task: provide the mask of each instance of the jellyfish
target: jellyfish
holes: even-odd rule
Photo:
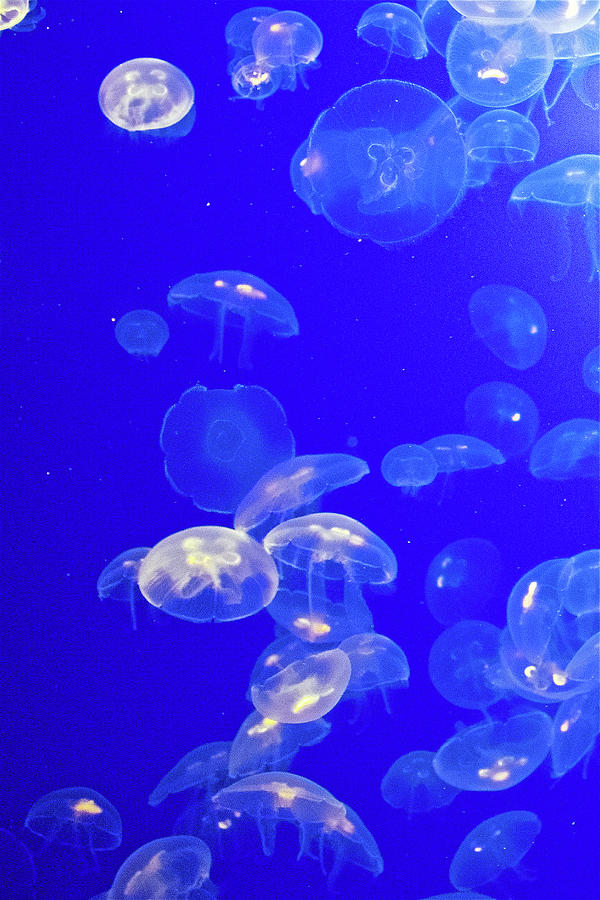
[[[107,851],[117,848],[122,842],[122,825],[120,815],[113,805],[99,793],[87,787],[69,787],[51,792],[43,796],[34,803],[27,814],[24,825],[29,831],[43,838],[46,843],[54,842],[72,847],[87,849],[94,860],[96,852]]]
[[[381,471],[384,478],[391,485],[401,487],[402,493],[415,497],[419,488],[433,482],[438,472],[438,465],[432,453],[427,449],[419,445],[409,443],[396,446],[386,453],[381,464]]]
[[[536,364],[542,356],[546,346],[547,334],[547,325],[544,313],[538,302],[526,292],[512,286],[493,284],[479,288],[471,297],[469,303],[469,314],[472,326],[477,335],[494,355],[511,368],[524,370]]]
[[[276,399],[263,387],[237,385],[232,390],[210,389],[197,385],[183,392],[180,398],[165,414],[159,442],[165,455],[165,471],[168,481],[177,493],[191,497],[196,507],[209,511],[231,513],[264,473],[277,464],[294,456],[295,440],[286,422],[284,410]]]
[[[533,162],[538,152],[540,140],[538,131],[531,121],[521,114],[509,109],[499,109],[486,112],[478,116],[467,128],[464,136],[466,150],[469,158],[479,162],[487,162],[496,165],[509,165]]]
[[[322,161],[319,154],[315,152],[309,155],[308,146],[308,139],[306,139],[300,145],[293,155],[290,164],[290,178],[294,192],[309,208],[314,215],[322,214],[321,204],[312,186],[310,177],[315,174],[322,165]]]
[[[590,613],[600,613],[600,549],[591,549],[577,554],[566,561],[558,576],[557,587],[561,594],[562,603],[568,612],[577,617]]]
[[[575,67],[570,79],[571,86],[581,103],[590,109],[596,111],[600,108],[600,63],[597,61],[587,61]],[[600,25],[600,19],[596,21],[596,32]]]
[[[29,9],[29,0],[0,0],[0,30],[12,29],[21,22],[27,16]]]
[[[448,39],[456,23],[461,19],[461,15],[445,0],[431,0],[421,14],[422,23],[428,44],[440,55],[445,58]]]
[[[97,590],[99,598],[103,600],[108,598],[129,603],[133,630],[137,630],[136,610],[135,605],[137,590],[137,575],[141,561],[145,558],[151,548],[147,547],[137,547],[125,551],[120,554],[104,567],[97,581]]]
[[[545,713],[538,710],[513,715],[504,722],[492,721],[464,728],[442,745],[434,757],[433,768],[440,778],[456,788],[471,791],[497,791],[507,789],[521,782],[540,766],[546,757],[551,745],[553,728],[552,719]]]
[[[295,90],[298,75],[303,86],[307,88],[305,69],[315,68],[320,65],[317,60],[323,44],[323,37],[320,30],[314,21],[304,14],[294,11],[276,12],[259,23],[252,36],[252,47],[256,61],[260,65],[267,65],[273,68],[283,67],[282,90]]]
[[[584,360],[582,370],[584,383],[590,390],[596,393],[600,393],[600,346],[597,346],[586,355]]]
[[[433,769],[434,752],[420,750],[407,753],[400,757],[393,763],[384,776],[381,783],[381,793],[385,802],[397,809],[403,809],[409,817],[416,813],[422,813],[449,805],[460,791],[440,779]]]
[[[441,503],[451,473],[463,470],[469,470],[486,468],[493,465],[501,465],[506,461],[500,450],[485,441],[471,435],[459,434],[444,434],[423,442],[421,446],[432,455],[437,465],[438,473],[444,473],[445,477],[439,503]]]
[[[233,99],[247,99],[256,102],[257,109],[262,110],[264,106],[264,100],[273,95],[282,86],[283,72],[282,67],[274,68],[264,61],[259,62],[251,55],[243,58],[236,62],[231,71],[231,84],[236,95]]]
[[[600,182],[600,155],[582,154],[567,157],[529,174],[514,187],[509,201],[522,215],[528,208],[540,206],[548,213],[543,219],[546,230],[550,215],[558,215],[563,229],[565,258],[560,270],[553,278],[561,279],[569,268],[571,255],[571,243],[566,223],[568,214],[573,211],[582,217],[592,262],[589,281],[600,274],[599,223],[600,192],[598,186]]]
[[[175,617],[194,622],[228,621],[253,615],[271,602],[277,591],[278,581],[277,569],[272,559],[260,544],[242,532],[218,526],[200,526],[171,534],[154,546],[143,560],[138,571],[138,585],[141,592],[152,605]]]
[[[430,678],[437,691],[449,702],[463,708],[485,710],[503,697],[505,692],[494,683],[494,675],[500,667],[499,650],[501,630],[488,622],[475,620],[462,620],[444,631],[434,642],[430,650],[428,668]]]
[[[452,860],[449,873],[450,880],[456,889],[462,891],[485,884],[496,879],[504,869],[515,868],[531,847],[541,829],[541,822],[533,812],[522,810],[514,810],[496,815],[481,822],[469,832],[461,843]]]
[[[351,672],[345,696],[361,696],[376,689],[381,693],[387,714],[391,713],[387,692],[389,688],[407,687],[410,674],[410,667],[404,651],[392,640],[384,635],[373,632],[355,634],[345,639],[340,643],[339,648],[347,654],[351,665]]]
[[[298,456],[278,464],[263,475],[240,503],[235,512],[234,525],[235,529],[252,530],[262,524],[271,516],[275,516],[280,522],[290,517],[300,509],[311,504],[325,493],[356,482],[369,473],[368,463],[349,454],[335,453]]]
[[[310,644],[337,643],[354,634],[367,632],[373,629],[373,619],[367,604],[359,592],[351,593],[341,602],[333,602],[325,596],[312,596],[312,612],[309,608],[308,594],[300,590],[293,591],[280,587],[276,596],[267,609],[269,615],[295,637]]]
[[[176,836],[159,838],[143,845],[128,857],[119,869],[108,893],[107,900],[148,900],[148,898],[177,898],[183,900],[200,896],[199,892],[203,885],[210,885],[209,876],[212,859],[210,849],[204,841],[197,837],[189,835]]]
[[[593,109],[598,107],[598,87],[588,95],[585,86],[587,80],[586,71],[598,65],[597,60],[600,53],[600,22],[597,14],[590,22],[575,31],[564,32],[551,35],[553,44],[555,63],[551,75],[542,92],[543,107],[547,122],[551,124],[549,113],[557,103],[567,85],[571,83],[575,92],[586,105]]]
[[[440,624],[450,626],[463,619],[474,618],[484,612],[491,603],[498,582],[501,566],[500,554],[495,545],[486,539],[468,538],[453,542],[445,546],[434,558],[428,566],[425,584],[425,597],[429,611]]]
[[[225,40],[233,56],[232,60],[228,67],[228,71],[232,70],[238,60],[249,55],[252,50],[252,36],[257,26],[266,18],[277,12],[275,8],[263,6],[257,6],[245,9],[235,13],[228,21],[225,28]]]
[[[117,341],[126,352],[135,357],[144,359],[158,356],[169,337],[169,328],[164,319],[156,312],[144,309],[130,311],[119,318],[115,326],[115,336]]]
[[[414,11],[399,3],[391,2],[381,2],[369,7],[361,16],[356,29],[358,37],[373,46],[380,47],[387,51],[387,59],[383,71],[386,70],[393,54],[408,58],[423,59],[428,53],[427,42],[421,19]]]
[[[596,688],[563,701],[558,707],[554,718],[552,743],[551,748],[552,778],[560,778],[577,764],[594,746],[600,730],[600,697]]]
[[[148,799],[149,805],[153,807],[159,805],[171,794],[177,793],[194,788],[201,790],[211,795],[223,786],[229,782],[228,770],[231,742],[217,741],[203,744],[184,755],[169,771],[160,781],[151,793]]]
[[[321,718],[300,724],[284,724],[263,716],[254,710],[243,722],[234,738],[229,756],[229,777],[234,780],[267,770],[287,768],[301,748],[315,745],[323,741],[331,729],[331,725]]]
[[[460,15],[478,22],[492,24],[510,24],[525,20],[529,17],[535,5],[535,0],[490,0],[452,0],[447,0],[450,4]]]
[[[320,164],[317,171],[308,176],[326,219],[341,232],[352,237],[365,237],[387,248],[416,239],[432,230],[451,213],[461,199],[465,189],[466,161],[464,146],[455,118],[445,103],[436,95],[420,86],[397,80],[379,80],[351,89],[318,117],[310,133],[308,148],[309,155],[318,154]]]
[[[578,31],[587,25],[596,15],[600,8],[600,0],[553,0],[549,2],[536,2],[532,14],[531,19],[538,28],[553,34],[558,34]]]
[[[498,448],[506,459],[524,454],[533,444],[539,428],[539,415],[536,405],[529,394],[512,384],[504,382],[485,382],[471,391],[465,401],[465,421],[470,433]]]
[[[144,131],[168,128],[181,121],[190,111],[194,103],[194,90],[190,81],[182,71],[166,61],[154,58],[135,58],[122,63],[111,70],[101,83],[98,98],[102,112],[113,124],[128,131]]]
[[[529,462],[529,470],[535,478],[561,481],[576,478],[598,478],[600,459],[600,423],[594,420],[579,418],[563,422],[544,434],[534,445],[531,451]]]
[[[511,589],[506,606],[506,617],[508,630],[515,645],[531,663],[539,663],[547,652],[553,631],[559,621],[564,597],[561,582],[567,561],[563,557],[544,561],[525,573]]]
[[[293,309],[289,302],[262,279],[245,272],[221,270],[220,271],[197,274],[184,279],[173,286],[168,293],[168,303],[170,307],[180,306],[185,311],[202,318],[215,321],[215,336],[210,358],[222,363],[224,330],[226,324],[244,328],[238,362],[239,368],[251,368],[250,352],[253,336],[260,332],[267,332],[280,338],[298,335],[298,323]]]
[[[46,12],[44,8],[38,5],[38,0],[29,0],[26,15],[15,23],[15,17],[14,12],[18,8],[20,13],[24,1],[26,9],[27,7],[27,0],[0,0],[0,31],[4,28],[9,28],[11,32],[17,33],[30,32],[35,30],[37,26],[46,16]],[[6,21],[12,24],[3,24]]]
[[[315,649],[308,643],[291,634],[283,634],[267,645],[258,657],[253,667],[250,677],[250,685],[246,696],[250,700],[252,686],[261,685],[274,675],[280,672],[292,663],[302,660],[315,653]]]
[[[566,674],[568,679],[577,682],[584,682],[584,687],[591,689],[599,684],[600,678],[600,631],[593,635],[580,647],[566,666]]]

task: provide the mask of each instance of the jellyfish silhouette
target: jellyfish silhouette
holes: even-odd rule
[[[533,400],[526,392],[512,384],[504,382],[487,382],[480,385],[470,392],[465,401],[465,420],[470,432],[498,448],[505,458],[517,456],[528,450],[535,440],[539,426],[539,413]]]
[[[188,898],[202,896],[199,892],[203,889],[203,885],[210,885],[209,876],[212,859],[210,849],[202,839],[189,835],[176,836],[159,838],[143,845],[128,857],[119,869],[107,896],[107,900],[116,900],[166,897]],[[214,888],[211,892],[207,896],[214,894]]]
[[[428,54],[427,42],[421,19],[414,11],[399,3],[391,2],[381,2],[373,5],[363,12],[357,26],[357,36],[369,44],[387,50],[387,57],[383,72],[386,70],[393,54],[408,58],[421,59]]]
[[[148,801],[149,805],[154,807],[161,803],[171,794],[177,793],[194,788],[204,791],[211,795],[229,781],[228,770],[231,742],[217,741],[201,745],[183,756],[160,781],[149,796]]]
[[[600,549],[591,549],[577,554],[566,561],[560,572],[556,586],[561,593],[561,601],[567,611],[577,617],[581,616],[587,613],[600,613]]]
[[[320,65],[317,60],[323,44],[323,38],[320,30],[314,21],[300,12],[287,10],[282,12],[276,12],[259,23],[252,35],[252,49],[257,63],[275,69],[281,67],[283,73],[282,90],[295,90],[298,76],[304,87],[308,87],[305,76],[305,69],[315,68]]]
[[[386,453],[381,464],[381,471],[384,478],[391,485],[401,487],[402,493],[412,496],[416,495],[420,487],[432,483],[438,472],[438,465],[432,453],[425,447],[409,443],[396,446]]]
[[[409,817],[416,813],[421,813],[449,805],[461,791],[451,786],[438,777],[433,768],[434,752],[421,750],[407,753],[397,759],[390,767],[381,781],[381,793],[384,801],[394,808],[403,809]]]
[[[155,357],[160,353],[169,337],[169,329],[167,324],[161,316],[153,311],[144,309],[130,311],[122,316],[115,325],[115,337],[122,348],[131,355],[140,358]]]
[[[141,561],[145,558],[150,549],[149,547],[138,547],[124,551],[107,564],[101,572],[97,582],[97,590],[99,598],[103,600],[108,598],[129,603],[133,630],[137,630],[136,610],[135,605],[137,590],[137,575]]]
[[[529,461],[529,469],[532,475],[538,479],[565,480],[576,478],[598,478],[600,458],[600,422],[582,418],[569,420],[558,425],[542,436],[532,448]]]
[[[94,860],[96,852],[112,850],[121,844],[122,836],[122,827],[120,815],[113,805],[99,793],[87,787],[71,787],[53,791],[40,798],[32,805],[25,819],[25,828],[44,839],[48,843],[55,842],[73,847],[87,849]]]
[[[427,571],[425,585],[425,597],[429,611],[440,624],[452,625],[463,619],[479,617],[491,603],[498,580],[501,566],[500,553],[493,543],[484,539],[476,538],[468,538],[453,542],[445,546],[432,560]]]
[[[492,163],[496,165],[510,165],[531,162],[535,159],[539,148],[540,139],[538,130],[529,119],[513,110],[499,109],[486,112],[478,116],[467,128],[464,136],[467,153],[470,159],[482,163]]]
[[[135,58],[122,63],[109,72],[100,85],[98,98],[103,114],[115,125],[128,131],[143,131],[169,128],[182,120],[190,111],[194,103],[194,89],[186,75],[175,66],[163,60],[154,58]]]
[[[513,810],[492,817],[481,822],[467,834],[455,854],[450,866],[449,876],[452,883],[458,890],[462,891],[494,881],[506,869],[515,867],[529,850],[541,829],[541,822],[533,812],[521,810]]]
[[[472,326],[478,336],[496,357],[512,368],[523,370],[529,368],[537,363],[545,351],[547,336],[547,328],[546,317],[538,302],[526,292],[512,286],[491,284],[478,289],[469,300],[469,314]]]

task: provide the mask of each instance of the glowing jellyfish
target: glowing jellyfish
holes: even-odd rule
[[[416,813],[421,813],[449,805],[460,791],[440,779],[433,769],[434,752],[421,750],[407,753],[400,757],[393,763],[384,776],[381,783],[381,793],[384,801],[394,808],[405,810],[409,817]]]
[[[122,836],[122,825],[120,815],[113,805],[99,793],[87,787],[71,787],[54,791],[45,795],[36,801],[28,812],[25,822],[25,828],[44,839],[48,843],[55,842],[72,847],[88,849],[93,858],[96,852],[112,850],[121,844]]]
[[[277,590],[278,580],[277,570],[271,558],[258,543],[244,533],[217,526],[201,526],[178,532],[167,537],[152,548],[141,564],[138,574],[138,585],[142,593],[150,603],[172,616],[194,622],[225,621],[247,617],[259,611],[273,599]]]
[[[506,869],[516,867],[531,847],[541,829],[541,821],[532,811],[514,810],[494,816],[481,822],[469,832],[460,845],[451,862],[449,876],[453,886],[462,891],[482,885],[494,880]]]
[[[545,759],[549,751],[552,739],[553,726],[550,717],[541,710],[512,715],[506,722],[492,721],[464,728],[440,747],[435,756],[433,764],[434,770],[441,779],[461,790],[480,791],[496,791],[508,789],[528,777]]]
[[[186,75],[175,66],[163,60],[152,58],[136,58],[117,65],[102,81],[99,91],[99,103],[103,113],[113,124],[128,131],[139,131],[156,130],[170,127],[181,121],[192,108],[194,101],[194,89]]]
[[[486,621],[462,620],[444,631],[434,642],[430,650],[428,668],[430,678],[437,691],[448,701],[459,707],[484,710],[502,698],[505,692],[494,684],[494,675],[500,667],[499,650],[501,630]]]
[[[310,177],[315,174],[321,165],[321,158],[316,152],[309,155],[308,146],[308,139],[305,139],[293,155],[290,164],[290,178],[294,192],[309,208],[314,215],[322,214],[321,204],[312,186]]]
[[[600,632],[597,632],[588,639],[576,652],[566,667],[566,676],[573,682],[583,682],[587,684],[588,689],[598,685],[600,678]]]
[[[361,16],[356,29],[358,37],[370,45],[382,48],[388,53],[384,72],[393,54],[408,58],[421,59],[428,54],[427,42],[421,19],[414,11],[399,3],[391,2],[381,2],[369,7]]]
[[[598,89],[598,56],[600,52],[600,22],[597,14],[590,22],[575,31],[565,32],[551,35],[554,49],[555,64],[551,75],[543,90],[543,104],[547,120],[550,125],[548,114],[557,103],[567,85],[571,83],[574,91],[586,106],[596,110],[600,101],[600,93]],[[595,91],[594,88],[594,78],[587,78],[596,68]]]
[[[317,60],[323,44],[323,38],[320,30],[314,21],[307,16],[297,11],[284,11],[274,13],[259,23],[252,36],[252,47],[257,63],[275,68],[282,67],[283,71],[282,90],[296,90],[297,76],[306,88],[305,69],[319,67]]]
[[[238,385],[231,390],[218,389],[210,390],[197,384],[183,393],[178,401],[166,412],[159,441],[165,456],[165,471],[168,481],[179,494],[190,497],[198,508],[216,512],[233,512],[243,498],[264,473],[278,463],[294,456],[295,440],[287,425],[284,410],[276,399],[263,387]]]
[[[499,450],[487,442],[471,435],[457,434],[445,434],[423,442],[422,446],[432,454],[438,467],[438,471],[447,474],[465,469],[469,470],[486,468],[492,465],[500,465],[505,462],[505,458]]]
[[[367,604],[359,592],[351,592],[345,597],[343,602],[333,602],[323,595],[312,596],[312,609],[309,609],[308,595],[303,591],[280,588],[276,596],[266,609],[272,618],[298,639],[312,644],[337,643],[354,634],[373,630],[373,619]]]
[[[341,642],[339,649],[345,652],[350,660],[351,672],[345,696],[360,696],[377,689],[382,695],[386,711],[389,715],[390,710],[387,692],[389,688],[407,687],[410,674],[410,667],[404,651],[392,640],[384,635],[371,632],[350,636]]]
[[[203,744],[183,756],[176,764],[160,781],[148,798],[149,805],[154,807],[163,802],[168,795],[195,788],[200,789],[211,795],[229,781],[228,771],[231,742],[217,741]]]
[[[532,20],[538,28],[553,34],[573,32],[579,30],[588,24],[596,15],[600,8],[600,0],[545,0],[536,3],[532,15]]]
[[[529,394],[512,384],[504,382],[487,382],[480,385],[470,392],[465,401],[465,422],[471,433],[498,448],[505,458],[515,457],[527,451],[535,440],[539,427],[539,415],[536,405]]]
[[[381,471],[384,478],[391,485],[401,487],[403,493],[412,496],[416,495],[420,487],[431,483],[435,478],[438,472],[438,465],[432,453],[427,449],[419,445],[409,443],[396,446],[386,453],[381,464]]]
[[[448,39],[454,27],[461,17],[459,13],[445,0],[433,0],[426,5],[421,15],[424,30],[428,44],[440,55],[445,58]]]
[[[225,40],[233,54],[233,64],[239,59],[250,54],[252,49],[252,37],[257,26],[266,18],[277,12],[276,8],[261,6],[255,6],[236,12],[228,21],[225,28]]]
[[[600,108],[600,62],[594,61],[578,66],[573,72],[570,79],[570,83],[579,100],[587,107],[595,111]],[[600,21],[596,21],[596,28],[598,28]]]
[[[206,843],[197,837],[186,834],[157,839],[145,844],[139,848],[126,859],[119,869],[107,896],[107,900],[130,900],[148,900],[148,898],[178,898],[182,900],[199,896],[198,892],[208,881],[211,864],[211,852]]]
[[[139,358],[156,357],[160,353],[169,337],[169,328],[164,319],[157,313],[151,310],[140,309],[130,311],[119,318],[115,326],[115,336],[117,341],[123,349],[131,355]]]
[[[309,154],[318,154],[320,162],[318,170],[310,176],[311,185],[328,221],[342,233],[355,237],[366,237],[386,247],[413,240],[432,230],[450,214],[460,200],[465,188],[466,160],[463,142],[455,118],[445,103],[433,93],[417,85],[395,80],[379,80],[351,89],[318,117],[309,135]]]
[[[252,712],[241,725],[233,741],[229,758],[229,774],[232,780],[268,770],[288,768],[300,748],[316,745],[325,739],[332,726],[321,718],[302,724],[284,724],[263,716],[258,712]]]
[[[559,778],[576,765],[594,746],[600,730],[600,698],[597,688],[563,701],[558,708],[554,718],[553,738],[551,747],[552,777]]]
[[[535,159],[539,148],[540,137],[537,129],[529,119],[513,110],[501,109],[486,112],[479,116],[470,124],[465,133],[465,144],[468,156],[476,161],[508,165],[531,162]]]
[[[292,634],[284,634],[268,644],[260,654],[253,667],[250,677],[250,686],[247,692],[247,698],[250,699],[252,686],[262,684],[270,678],[291,664],[314,654],[315,650],[310,644],[303,641]]]
[[[124,551],[107,564],[101,572],[97,582],[97,590],[99,598],[103,600],[108,598],[129,603],[133,630],[137,630],[137,625],[135,604],[137,591],[137,575],[141,561],[145,558],[150,549],[149,547],[138,547]]]
[[[460,15],[478,22],[493,24],[501,23],[508,24],[521,21],[529,17],[535,5],[535,0],[447,0],[450,4]]]
[[[529,470],[535,478],[561,481],[576,478],[598,478],[600,461],[600,425],[598,421],[587,419],[572,419],[557,425],[541,437],[532,448],[529,461]]]
[[[215,322],[215,337],[210,359],[217,359],[220,364],[223,360],[223,346],[224,330],[226,325],[242,327],[243,333],[238,362],[239,367],[251,368],[250,352],[254,334],[266,332],[278,337],[294,336],[298,334],[298,324],[293,308],[285,298],[263,280],[246,272],[225,270],[191,275],[176,284],[169,290],[168,303],[170,307],[178,306],[189,313]]]
[[[17,25],[27,16],[29,9],[29,0],[0,0],[0,30],[10,29]]]
[[[600,346],[597,346],[588,353],[584,360],[582,370],[584,383],[588,388],[596,393],[600,393]]]
[[[501,567],[501,560],[499,552],[495,545],[485,539],[469,538],[453,542],[444,547],[434,558],[429,565],[425,583],[425,597],[429,610],[436,620],[444,625],[452,625],[463,619],[479,617],[492,602]]]
[[[545,561],[525,573],[512,588],[507,602],[506,611],[507,624],[512,640],[531,662],[539,662],[544,656],[548,648],[553,630],[559,619],[563,603],[563,592],[561,588],[561,579],[567,560],[560,558]]]
[[[561,593],[562,602],[566,610],[573,615],[578,617],[587,613],[600,613],[600,549],[591,549],[580,553],[567,560],[561,571],[558,579],[557,586]]]
[[[266,62],[259,62],[252,56],[246,56],[236,62],[231,71],[231,84],[237,98],[246,99],[256,102],[257,108],[261,111],[264,107],[264,100],[273,95],[282,86],[283,71],[281,67],[273,68]]]
[[[469,314],[472,326],[478,336],[493,354],[511,368],[522,370],[529,368],[537,363],[545,351],[547,336],[547,326],[545,314],[538,302],[523,290],[506,285],[492,284],[479,288],[469,300]]]
[[[558,703],[588,691],[592,686],[589,681],[582,682],[570,676],[568,666],[576,647],[575,641],[570,639],[563,620],[559,619],[542,654],[533,659],[515,644],[508,629],[503,630],[500,641],[500,657],[502,672],[497,674],[498,684],[525,699],[537,703]]]

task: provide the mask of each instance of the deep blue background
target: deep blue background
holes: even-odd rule
[[[592,757],[586,782],[580,766],[553,785],[547,762],[523,784],[503,793],[460,794],[449,808],[410,820],[381,801],[379,780],[394,758],[412,749],[437,749],[459,721],[475,722],[478,715],[448,706],[427,681],[427,651],[440,630],[424,606],[423,585],[428,562],[449,540],[478,535],[497,543],[504,566],[492,620],[501,625],[506,595],[521,573],[540,561],[593,547],[597,540],[598,484],[578,481],[551,483],[532,480],[524,460],[456,477],[451,494],[439,505],[435,491],[408,500],[381,479],[379,461],[391,446],[464,429],[464,397],[483,380],[512,380],[538,402],[543,432],[568,417],[597,415],[597,399],[581,382],[581,362],[598,340],[598,283],[587,283],[589,261],[582,228],[573,220],[573,267],[561,282],[549,279],[554,243],[528,234],[505,210],[511,188],[528,170],[497,173],[490,186],[467,195],[453,217],[417,244],[393,252],[342,236],[295,197],[289,184],[288,162],[320,112],[350,87],[378,78],[385,55],[357,40],[354,29],[365,2],[296,2],[323,30],[322,68],[309,74],[310,90],[276,94],[260,113],[251,102],[230,102],[223,27],[240,2],[66,2],[46,3],[48,17],[30,34],[2,34],[2,301],[6,420],[2,476],[8,524],[4,542],[2,599],[7,670],[3,679],[7,775],[1,796],[2,826],[18,832],[33,800],[58,787],[81,783],[101,791],[120,809],[125,827],[122,848],[100,857],[100,872],[82,875],[78,860],[45,851],[39,859],[38,898],[85,898],[108,887],[119,863],[141,843],[169,833],[181,803],[150,810],[145,799],[157,781],[181,755],[204,741],[232,738],[250,707],[244,697],[250,668],[274,630],[268,614],[224,625],[196,625],[163,618],[156,624],[140,606],[140,630],[132,634],[126,606],[98,602],[94,586],[103,564],[127,547],[153,544],[174,530],[229,519],[202,513],[172,491],[164,476],[158,434],[165,411],[191,384],[230,387],[239,382],[264,385],[283,403],[300,452],[344,451],[352,435],[373,473],[359,484],[329,496],[326,508],[361,519],[393,546],[400,564],[396,591],[371,597],[376,628],[402,644],[412,665],[411,688],[394,696],[391,718],[374,697],[368,726],[359,734],[349,726],[349,705],[334,710],[332,735],[321,745],[298,756],[295,767],[356,809],[379,843],[386,869],[377,881],[350,867],[339,884],[346,897],[416,898],[450,889],[447,866],[462,837],[478,821],[503,810],[529,807],[541,817],[543,829],[526,862],[526,874],[488,893],[517,900],[544,897],[589,898],[597,894],[599,869],[597,849],[598,757]],[[258,339],[251,376],[236,369],[239,333],[227,332],[224,368],[207,361],[213,335],[207,324],[167,314],[168,286],[191,273],[222,268],[251,271],[274,285],[295,307],[302,331],[298,339]],[[140,141],[109,126],[95,99],[101,79],[119,62],[137,56],[159,56],[179,66],[195,85],[197,119],[189,136],[171,143]],[[520,373],[506,368],[472,335],[466,303],[477,286],[506,281],[532,293],[544,307],[549,327],[548,351],[533,369]],[[283,825],[273,860],[264,860],[256,843],[239,858],[214,863],[213,876],[225,897],[322,897],[326,889],[316,863],[296,860],[296,832]],[[582,107],[568,88],[549,129],[535,112],[542,139],[538,166],[574,153],[598,153],[598,115]],[[172,336],[159,358],[145,365],[126,355],[113,338],[114,318],[140,305],[168,317]],[[433,54],[419,63],[393,59],[387,76],[418,81],[448,100],[453,94],[442,59]]]

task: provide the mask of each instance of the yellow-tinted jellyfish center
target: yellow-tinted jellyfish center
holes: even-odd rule
[[[299,616],[292,622],[293,626],[299,630],[304,631],[311,637],[319,637],[329,633],[331,631],[331,627],[325,622],[314,617],[310,618],[305,616]]]
[[[278,665],[281,658],[279,654],[273,653],[266,657],[264,663],[265,667],[272,667]]]
[[[249,284],[244,283],[240,283],[235,285],[236,292],[252,299],[266,299],[267,295],[261,290]],[[263,83],[265,79],[262,77],[258,83]]]
[[[267,717],[265,717],[258,723],[247,730],[248,736],[262,735],[276,728],[279,724],[277,721]]]
[[[478,78],[484,80],[491,79],[495,79],[504,85],[508,83],[508,75],[501,68],[495,67],[485,67],[478,70],[477,75]]]
[[[523,598],[522,603],[522,607],[523,611],[528,611],[533,606],[536,596],[538,585],[537,581],[532,581],[529,585],[526,593]]]
[[[480,768],[477,773],[479,778],[497,783],[507,782],[511,777],[513,770],[526,764],[528,759],[524,757],[503,756],[497,759],[491,767]]]
[[[272,786],[275,792],[275,802],[276,808],[290,808],[293,802],[298,795],[298,791],[290,785],[283,783],[275,782]]]
[[[232,549],[225,548],[219,552],[211,553],[205,549],[205,541],[195,537],[187,537],[182,542],[182,548],[185,554],[185,561],[187,566],[195,570],[200,570],[206,574],[215,585],[219,585],[221,572],[225,569],[229,569],[240,565],[242,559],[240,555]]]
[[[100,815],[104,810],[97,804],[95,800],[86,798],[80,798],[71,805],[73,812],[77,815],[81,815],[85,814],[90,815]]]
[[[581,715],[581,710],[578,710],[571,715],[571,716],[564,719],[561,723],[559,727],[560,732],[564,733],[568,732],[573,725],[578,721]]]
[[[221,279],[216,279],[213,283],[215,287],[226,287],[228,283]]]

